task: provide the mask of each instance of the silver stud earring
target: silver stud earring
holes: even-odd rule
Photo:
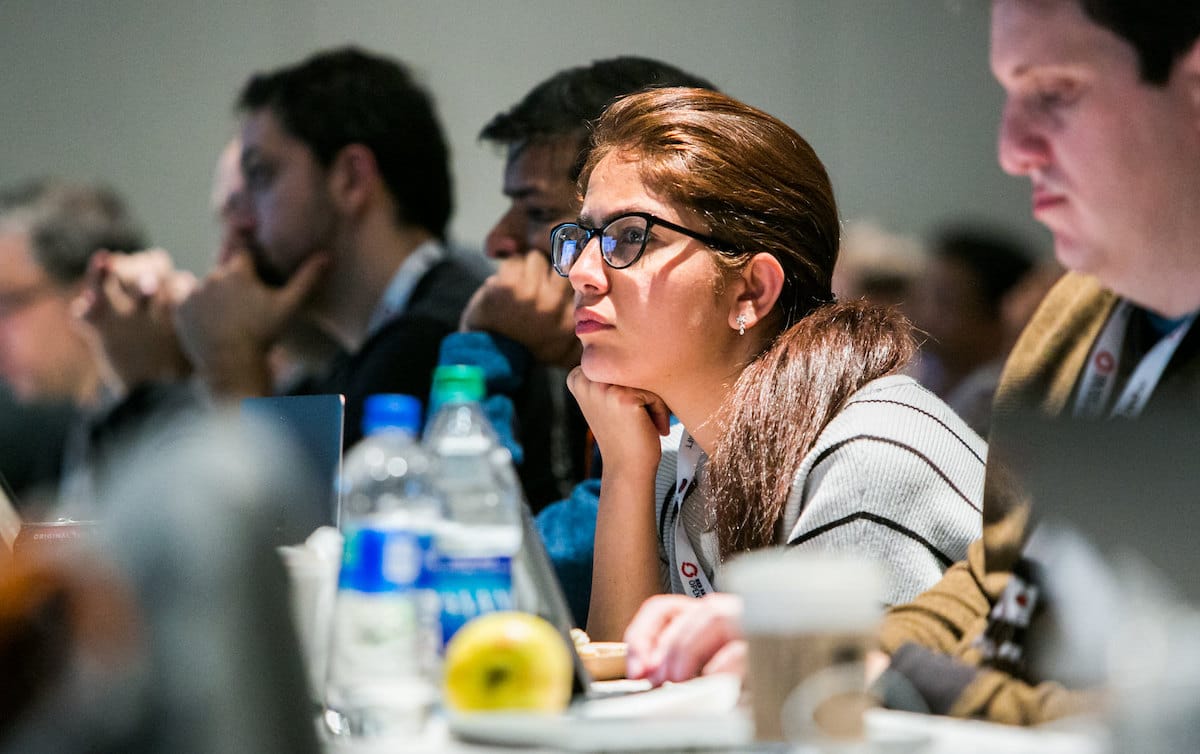
[[[739,314],[736,319],[738,327],[738,332],[739,336],[744,336],[747,320],[746,314]]]

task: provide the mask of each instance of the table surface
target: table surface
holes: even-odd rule
[[[968,751],[974,754],[1109,754],[1111,748],[1103,726],[1093,721],[1073,721],[1065,725],[1034,729],[1006,726],[982,722],[876,709],[868,712],[866,719],[870,740],[897,742],[897,747],[882,747],[880,751],[908,752],[912,754],[957,754]],[[509,746],[461,741],[453,736],[445,719],[437,716],[419,739],[326,742],[325,750],[330,754],[392,754],[399,752],[423,754],[510,754],[519,750]],[[616,751],[680,751],[679,747],[660,742],[653,749],[647,748],[640,732],[642,726],[624,718],[604,721],[624,731],[628,745],[614,746],[610,737],[605,735],[606,742],[591,750]],[[737,746],[712,748],[711,751],[766,752],[815,752],[813,747],[799,746],[742,744]],[[549,752],[585,751],[591,748],[585,737],[596,730],[594,720],[583,726],[569,748],[551,747],[536,750]]]

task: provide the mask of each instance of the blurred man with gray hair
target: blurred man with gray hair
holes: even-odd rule
[[[107,389],[103,370],[91,352],[85,331],[77,325],[71,303],[81,289],[91,254],[100,249],[125,252],[143,247],[142,238],[121,198],[109,188],[42,179],[0,192],[0,376],[23,402],[41,399],[67,399],[86,409],[100,405]]]
[[[64,468],[79,468],[86,444],[85,417],[103,411],[123,388],[92,349],[87,329],[76,320],[73,302],[84,288],[89,259],[100,248],[123,253],[143,247],[143,238],[123,200],[107,187],[42,178],[0,190],[0,377],[20,403],[33,407],[51,402],[73,405],[78,412],[62,453]],[[52,422],[20,430],[43,452],[57,456],[48,462],[58,466],[62,427]],[[82,493],[78,477],[63,486],[69,498]]]

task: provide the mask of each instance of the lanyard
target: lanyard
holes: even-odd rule
[[[685,430],[677,457],[677,481],[671,505],[674,511],[675,566],[678,571],[686,594],[699,598],[715,591],[705,573],[682,524],[682,504],[695,487],[695,471],[703,454],[702,450]]]
[[[1091,352],[1084,372],[1082,385],[1075,402],[1075,416],[1094,418],[1101,416],[1113,390],[1125,338],[1134,308],[1129,302],[1122,300],[1115,308]],[[1171,358],[1196,318],[1194,313],[1187,317],[1143,356],[1111,409],[1110,416],[1132,418],[1140,414],[1148,401]]]

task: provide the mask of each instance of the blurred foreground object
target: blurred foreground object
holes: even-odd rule
[[[17,655],[27,663],[44,657],[38,679],[43,689],[0,735],[0,752],[317,752],[315,731],[293,629],[288,615],[286,580],[271,541],[279,508],[317,492],[306,484],[302,465],[292,464],[282,439],[239,427],[235,418],[170,424],[127,450],[107,473],[101,495],[108,516],[94,544],[69,561],[48,561],[49,576],[25,578],[25,602],[4,599],[2,631],[13,626],[37,648]]]
[[[722,575],[729,590],[743,599],[742,625],[749,644],[746,686],[751,695],[757,741],[781,741],[790,730],[804,731],[808,741],[824,738],[858,739],[863,736],[862,712],[870,703],[866,694],[864,659],[872,644],[872,634],[881,616],[886,574],[877,562],[770,548],[732,559]]]

